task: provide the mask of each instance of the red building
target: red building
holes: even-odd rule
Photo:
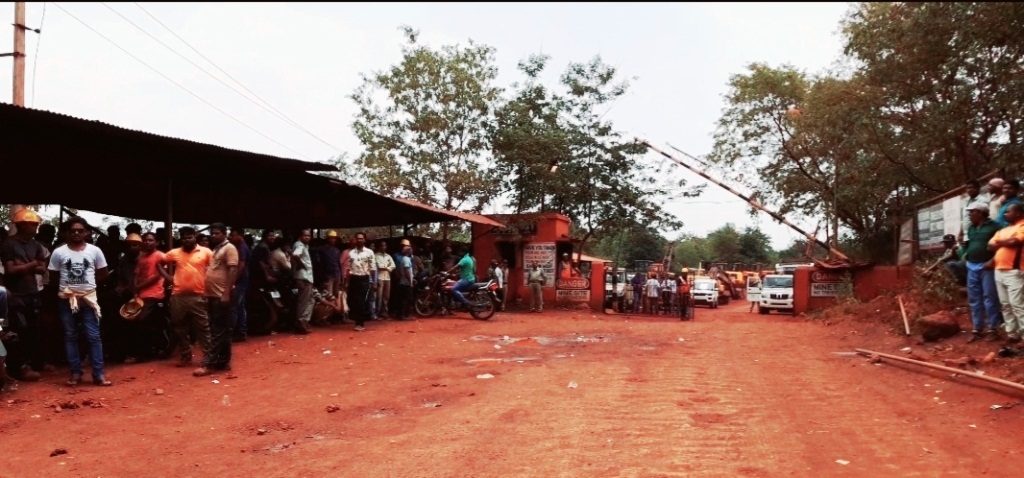
[[[510,268],[507,290],[509,304],[514,304],[517,298],[525,303],[529,302],[529,291],[525,283],[525,271],[536,262],[546,274],[547,281],[543,288],[544,304],[566,305],[589,304],[592,310],[603,310],[605,287],[605,263],[609,261],[584,255],[578,258],[574,252],[574,241],[569,235],[571,222],[568,217],[555,213],[533,213],[514,215],[493,215],[487,216],[506,225],[504,228],[474,223],[472,229],[474,255],[478,264],[478,274],[485,276],[492,259],[507,260]]]

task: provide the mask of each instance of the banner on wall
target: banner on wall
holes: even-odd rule
[[[556,291],[556,302],[586,303],[590,301],[591,290],[564,290],[560,289]]]
[[[531,242],[523,245],[523,258],[524,278],[523,283],[527,286],[528,273],[532,268],[534,264],[539,264],[540,268],[545,273],[546,281],[543,287],[554,287],[556,275],[556,244],[553,242]]]

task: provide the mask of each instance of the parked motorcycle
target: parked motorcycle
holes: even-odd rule
[[[423,317],[428,317],[438,315],[448,315],[454,310],[465,307],[454,300],[452,290],[457,281],[445,273],[438,273],[428,278],[422,286],[417,290],[414,307],[417,315]],[[473,318],[479,320],[490,320],[496,312],[498,302],[497,293],[498,285],[494,280],[476,283],[463,294],[470,303],[468,310]]]

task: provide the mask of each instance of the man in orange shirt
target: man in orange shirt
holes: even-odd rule
[[[196,230],[186,226],[178,230],[181,247],[168,251],[163,260],[172,278],[172,294],[170,300],[170,307],[172,327],[180,352],[179,368],[189,366],[193,358],[189,336],[189,326],[194,326],[204,353],[204,365],[209,358],[211,351],[211,341],[206,296],[206,281],[207,269],[214,258],[211,250],[197,244]]]
[[[997,232],[989,242],[989,250],[995,251],[995,255],[989,263],[995,268],[996,289],[1001,303],[1005,329],[1008,343],[1016,343],[1021,341],[1021,334],[1024,329],[1024,274],[1021,270],[1021,256],[1024,245],[1024,206],[1018,203],[1012,203],[1004,210],[1006,220],[1010,225]]]
[[[134,343],[135,352],[133,356],[137,361],[151,358],[167,351],[159,349],[166,348],[166,319],[159,310],[159,305],[164,299],[165,292],[164,287],[165,272],[160,265],[165,255],[157,249],[158,239],[154,233],[148,232],[141,235],[141,250],[138,254],[132,274],[132,283],[131,288],[134,292],[134,299],[142,302],[142,309],[130,324],[133,336],[130,340]],[[132,233],[127,236],[126,243],[131,243],[136,235]]]

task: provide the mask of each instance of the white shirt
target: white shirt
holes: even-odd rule
[[[361,251],[358,248],[354,248],[349,251],[348,262],[349,260],[349,274],[355,276],[370,276],[371,272],[376,270],[375,253],[370,249],[364,247]]]
[[[48,270],[60,274],[59,286],[61,290],[67,288],[75,292],[87,292],[95,290],[97,286],[96,277],[96,271],[106,268],[107,264],[101,250],[96,246],[87,243],[81,251],[70,250],[69,245],[65,244],[54,251],[50,258]]]
[[[495,267],[494,270],[494,274],[498,284],[498,288],[503,288],[505,280],[504,277],[504,272],[501,267]]]
[[[647,281],[646,285],[647,291],[647,297],[654,298],[659,297],[659,290],[660,284],[657,279],[652,278]]]
[[[312,283],[314,279],[312,267],[312,262],[308,246],[300,241],[296,241],[293,246],[292,256],[298,260],[302,267],[295,270],[294,278],[300,280],[304,280]]]
[[[378,278],[382,281],[390,281],[390,273],[397,267],[391,255],[384,252],[375,253],[375,265],[378,271]]]

